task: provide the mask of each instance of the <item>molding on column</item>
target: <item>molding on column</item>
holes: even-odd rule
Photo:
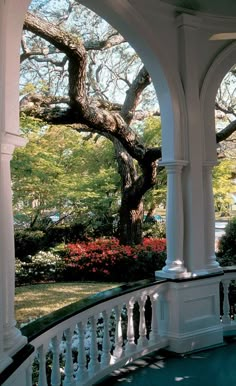
[[[202,18],[198,16],[185,13],[181,13],[183,14],[178,15],[176,19],[176,24],[177,28],[184,27],[199,28],[202,22]]]
[[[183,160],[164,160],[159,162],[159,165],[167,167],[179,167],[177,166],[183,167],[188,165],[189,161]]]
[[[1,156],[6,155],[4,156],[9,156],[11,157],[15,148],[15,146],[11,144],[0,144],[0,154]]]
[[[7,132],[3,132],[0,138],[0,144],[3,145],[12,145],[15,147],[21,147],[25,146],[28,141],[24,138],[19,135],[13,133]]]

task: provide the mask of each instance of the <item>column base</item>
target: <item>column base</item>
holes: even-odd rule
[[[202,331],[197,331],[193,334],[194,333],[185,334],[181,334],[174,336],[169,336],[169,345],[167,350],[173,352],[180,354],[189,353],[201,350],[223,345],[223,339],[222,326],[214,328],[203,329]]]
[[[5,369],[13,362],[12,358],[11,358],[8,356],[4,355],[1,359],[0,357],[0,373],[2,373],[4,369]]]
[[[219,284],[222,276],[217,274],[204,277],[196,277],[173,281],[169,281],[169,288],[163,299],[161,307],[163,316],[160,324],[161,328],[161,335],[166,337],[169,341],[169,345],[168,349],[177,353],[185,353],[197,350],[205,349],[223,343],[223,329],[220,321],[219,296]]]
[[[14,335],[12,336],[5,336],[4,339],[4,350],[10,357],[12,356],[27,344],[27,339],[26,337],[22,335],[20,330],[14,327]]]
[[[171,267],[165,266],[162,270],[156,271],[155,272],[155,276],[156,278],[161,277],[161,278],[178,279],[185,279],[191,277],[191,273],[187,272],[187,270],[183,267]]]

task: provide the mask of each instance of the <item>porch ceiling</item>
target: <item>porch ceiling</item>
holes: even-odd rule
[[[234,0],[223,0],[225,1],[219,0],[160,0],[162,1],[187,10],[192,10],[196,11],[203,12],[220,16],[228,16],[232,17],[232,16],[236,17],[236,1]]]

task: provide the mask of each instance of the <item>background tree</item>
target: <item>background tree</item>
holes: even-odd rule
[[[92,221],[93,225],[99,221],[107,223],[117,211],[119,195],[119,179],[117,174],[112,145],[109,141],[102,137],[94,136],[88,139],[87,135],[80,134],[75,131],[70,132],[64,126],[46,126],[40,121],[26,117],[22,117],[21,121],[24,132],[29,141],[25,148],[19,148],[15,151],[11,165],[12,171],[14,213],[16,221],[33,229],[37,229],[42,225],[48,226],[52,225],[50,219],[53,214],[57,223],[68,221],[72,222],[79,221],[84,223],[88,226]]]
[[[22,88],[21,111],[28,115],[33,115],[52,125],[64,125],[75,130],[97,133],[107,138],[113,143],[121,181],[120,232],[120,241],[124,244],[133,244],[140,243],[142,238],[143,198],[146,192],[155,186],[158,172],[158,161],[161,156],[161,148],[157,145],[145,146],[142,136],[143,125],[136,125],[137,120],[142,120],[149,115],[159,114],[157,101],[153,97],[154,93],[152,89],[147,92],[151,82],[150,76],[131,47],[125,42],[123,37],[103,20],[74,1],[66,1],[57,8],[56,1],[44,2],[38,8],[38,1],[34,1],[31,8],[35,14],[27,13],[24,26],[24,33],[22,39]],[[228,128],[217,134],[217,138],[227,137],[232,128]]]

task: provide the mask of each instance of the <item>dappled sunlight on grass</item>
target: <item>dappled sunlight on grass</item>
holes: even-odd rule
[[[52,312],[67,305],[78,301],[91,295],[119,285],[118,283],[111,283],[87,282],[81,283],[74,282],[76,283],[59,283],[41,284],[18,287],[16,289],[15,303],[16,317],[17,324],[26,323],[32,320]]]

